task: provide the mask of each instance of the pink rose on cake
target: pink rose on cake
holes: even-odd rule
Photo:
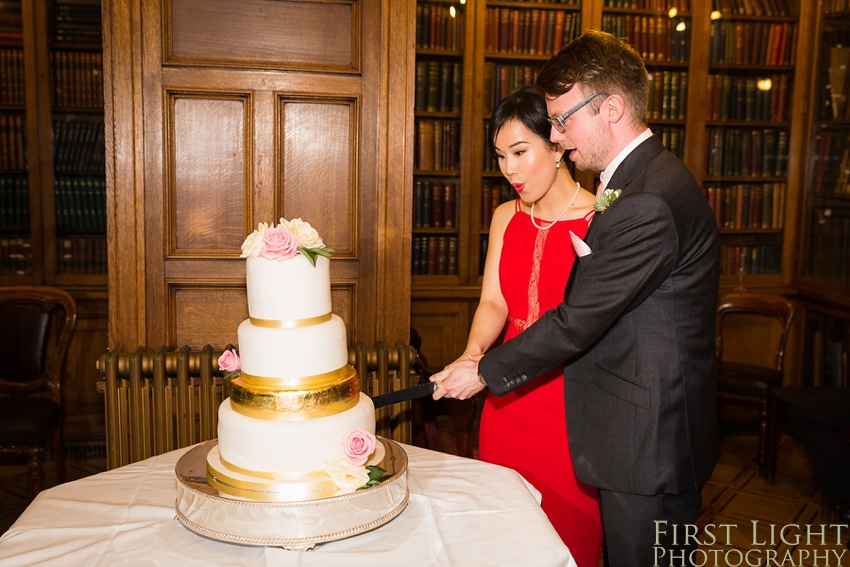
[[[326,247],[318,233],[309,223],[297,218],[290,221],[281,218],[278,225],[270,227],[267,223],[259,223],[257,230],[248,235],[242,245],[242,258],[256,258],[260,257],[279,262],[292,258],[300,252],[314,267],[318,256],[330,257],[335,250]]]
[[[266,231],[263,237],[263,249],[260,255],[267,259],[280,262],[294,257],[298,252],[297,237],[283,227],[278,224],[278,227],[270,228]]]
[[[363,466],[374,451],[376,446],[376,437],[372,434],[360,428],[355,428],[344,438],[344,449],[345,453],[344,460],[348,463],[358,466]]]
[[[219,370],[230,372],[236,371],[240,369],[240,360],[238,354],[233,350],[225,350],[218,360]]]
[[[218,357],[219,370],[226,372],[225,379],[229,378],[233,378],[239,375],[241,371],[241,364],[240,359],[235,350],[225,350],[219,358]]]

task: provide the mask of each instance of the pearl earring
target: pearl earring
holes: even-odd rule
[[[560,157],[556,162],[556,169],[559,169],[561,165],[561,162]]]

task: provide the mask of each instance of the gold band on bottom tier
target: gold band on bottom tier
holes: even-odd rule
[[[223,493],[240,498],[263,502],[301,501],[314,500],[334,496],[339,491],[338,487],[326,473],[322,473],[318,478],[297,480],[263,479],[248,480],[237,473],[236,475],[228,473],[208,460],[207,465],[207,480],[210,486]]]
[[[360,384],[356,371],[353,366],[347,365],[344,372],[334,371],[335,380],[297,389],[283,389],[276,387],[246,383],[241,377],[233,380],[230,400],[233,411],[249,417],[266,420],[298,420],[309,419],[337,414],[356,406],[359,400]]]

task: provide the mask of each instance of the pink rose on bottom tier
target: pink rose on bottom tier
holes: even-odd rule
[[[344,442],[345,462],[355,465],[361,466],[366,463],[370,455],[374,452],[376,445],[376,436],[360,428],[355,428],[345,437]]]

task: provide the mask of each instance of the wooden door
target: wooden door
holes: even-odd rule
[[[406,103],[412,88],[413,3],[384,0],[227,0],[168,0],[140,3],[123,0],[104,4],[106,112],[114,127],[107,134],[110,266],[110,347],[223,345],[236,342],[236,327],[247,315],[244,281],[245,261],[239,258],[242,239],[260,223],[299,217],[311,223],[335,252],[331,265],[334,311],[346,321],[350,342],[407,341],[409,321],[411,193],[410,177],[412,105]]]

